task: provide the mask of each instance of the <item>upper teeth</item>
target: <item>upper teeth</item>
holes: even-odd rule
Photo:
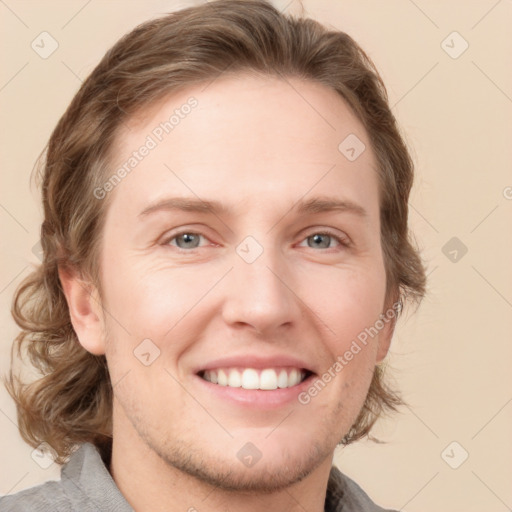
[[[208,381],[222,386],[237,387],[241,387],[245,389],[250,389],[273,390],[279,388],[286,388],[294,386],[301,382],[306,377],[306,372],[297,368],[279,369],[270,368],[266,369],[258,370],[251,368],[240,369],[232,368],[222,369],[208,370],[204,372],[203,378]]]

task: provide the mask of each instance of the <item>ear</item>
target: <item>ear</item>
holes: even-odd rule
[[[378,340],[377,359],[377,363],[380,363],[386,356],[389,350],[397,321],[397,308],[396,310],[397,301],[395,301],[393,306],[387,307],[383,313],[383,317],[384,326],[379,333]]]
[[[90,282],[83,280],[77,271],[59,266],[58,273],[67,302],[69,310],[71,321],[80,343],[87,351],[95,355],[100,355],[105,354],[103,321],[101,301],[96,289]]]

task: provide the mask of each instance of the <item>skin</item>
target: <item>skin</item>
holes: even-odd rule
[[[235,354],[292,355],[304,360],[319,375],[328,370],[362,330],[372,325],[386,309],[385,296],[386,279],[380,238],[379,199],[375,160],[366,131],[343,100],[331,89],[309,81],[239,75],[219,78],[209,85],[178,92],[137,116],[120,132],[114,154],[116,163],[121,166],[155,128],[193,95],[199,104],[162,140],[112,192],[105,222],[100,262],[103,296],[75,274],[60,272],[73,324],[82,345],[93,354],[106,354],[114,389],[113,420],[113,452],[110,472],[127,501],[138,511],[191,510],[212,511],[323,510],[326,488],[335,448],[355,420],[365,400],[375,365],[386,356],[392,336],[392,323],[388,323],[307,406],[295,401],[270,410],[240,406],[206,393],[192,370],[217,358]],[[152,203],[171,196],[219,201],[230,210],[219,214],[162,210],[139,219],[139,213]],[[352,201],[366,210],[364,218],[349,211],[297,214],[292,208],[298,201],[323,196]],[[366,144],[366,150],[352,163],[338,149],[339,143],[352,132]],[[145,366],[132,353],[144,338],[151,340],[161,353],[151,365]],[[246,263],[235,250],[247,236],[252,236],[264,250],[254,262]],[[252,468],[241,463],[236,454],[249,441],[263,454]],[[198,248],[189,249],[172,236],[182,231],[202,234]],[[345,247],[334,238],[320,237],[325,245],[315,246],[312,236],[327,229],[351,244]]]

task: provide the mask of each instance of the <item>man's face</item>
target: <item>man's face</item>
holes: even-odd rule
[[[136,150],[137,163],[113,191],[104,229],[101,262],[105,332],[105,351],[114,388],[114,440],[127,446],[142,443],[165,462],[206,481],[227,488],[271,489],[295,482],[332,457],[333,451],[355,420],[365,400],[376,361],[384,358],[391,333],[387,327],[369,341],[341,368],[333,366],[362,331],[374,325],[384,311],[385,275],[380,239],[378,187],[375,161],[366,132],[339,96],[324,86],[295,79],[284,80],[241,76],[218,79],[209,85],[181,91],[135,119],[119,135],[113,170],[123,166]],[[172,197],[201,205],[212,201],[223,210],[172,207],[152,207]],[[334,376],[313,396],[307,391],[329,368]],[[347,208],[329,209],[315,208],[313,200],[346,202]],[[352,133],[367,146],[354,161],[362,146],[338,147]],[[167,134],[161,124],[175,114]]]

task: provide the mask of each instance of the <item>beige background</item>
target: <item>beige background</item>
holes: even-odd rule
[[[337,452],[335,462],[381,505],[409,511],[497,512],[512,508],[512,388],[511,384],[512,270],[512,65],[512,4],[511,0],[447,1],[406,0],[370,1],[305,0],[305,8],[312,17],[348,32],[366,49],[379,68],[388,87],[391,104],[411,146],[417,166],[417,180],[411,199],[410,221],[429,267],[429,294],[418,312],[399,321],[390,359],[397,379],[411,407],[380,425],[376,432],[387,444],[361,442]],[[7,0],[0,2],[2,51],[0,78],[0,104],[2,111],[0,215],[2,254],[0,281],[1,320],[0,373],[7,371],[10,346],[17,330],[8,312],[15,287],[38,260],[32,250],[37,243],[41,215],[37,192],[29,189],[29,174],[54,126],[86,75],[90,72],[110,45],[135,25],[151,17],[194,2],[181,1],[31,1]],[[0,494],[12,493],[50,479],[58,479],[61,470],[55,464],[44,470],[31,458],[32,450],[17,433],[15,407],[3,387],[0,392]],[[30,46],[42,31],[48,31],[60,47],[44,60]],[[442,249],[453,236],[467,247],[467,254],[448,252],[454,248]],[[450,57],[463,49],[464,39],[470,47],[457,58]],[[466,451],[470,457],[456,469],[448,466],[460,463]],[[290,2],[275,0],[284,9]],[[293,0],[287,10],[295,10]]]

